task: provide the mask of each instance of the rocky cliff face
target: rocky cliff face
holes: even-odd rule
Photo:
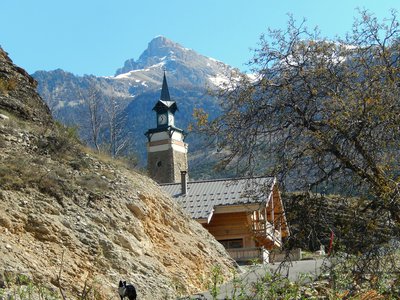
[[[50,112],[47,105],[46,105],[35,91],[36,90],[37,82],[30,76],[29,76],[25,70],[13,64],[5,51],[0,46],[0,109],[10,110],[19,117],[24,119],[46,124],[52,122]]]
[[[85,284],[97,292],[95,299],[108,299],[117,297],[117,282],[122,279],[132,282],[138,290],[139,299],[173,299],[179,296],[203,290],[214,265],[221,266],[223,274],[227,277],[232,264],[224,249],[196,222],[190,219],[155,183],[145,176],[127,169],[123,164],[85,152],[75,139],[74,132],[54,124],[47,107],[35,92],[35,82],[21,69],[14,65],[2,50],[0,56],[0,159],[0,288],[6,287],[5,278],[11,274],[15,277],[22,274],[34,281],[56,291],[62,290],[71,300],[81,295]]]

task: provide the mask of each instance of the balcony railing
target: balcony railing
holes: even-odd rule
[[[250,263],[254,262],[263,263],[268,263],[269,259],[269,251],[265,249],[262,247],[255,247],[251,248],[234,248],[226,249],[227,251],[233,259],[239,263]]]
[[[259,221],[260,222],[254,222],[253,225],[253,231],[256,237],[260,237],[261,238],[270,240],[275,246],[280,247],[281,247],[282,243],[282,239],[281,232],[277,230],[275,230],[273,225],[271,223],[267,222],[263,222]]]

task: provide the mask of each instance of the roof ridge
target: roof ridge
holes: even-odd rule
[[[196,183],[218,182],[225,181],[233,181],[246,180],[253,179],[266,178],[275,179],[275,176],[251,176],[247,177],[244,177],[228,178],[210,179],[194,181],[188,181],[187,184]],[[160,186],[175,185],[179,185],[182,183],[162,183],[164,184],[160,184]]]

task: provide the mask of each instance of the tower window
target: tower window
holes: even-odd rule
[[[156,167],[161,167],[162,166],[162,162],[160,161],[158,161],[156,165],[158,166]]]

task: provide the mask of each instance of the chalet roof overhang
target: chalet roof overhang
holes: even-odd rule
[[[162,188],[172,196],[192,218],[203,224],[209,224],[215,215],[234,212],[245,212],[251,214],[252,212],[259,211],[268,207],[274,210],[275,217],[279,219],[282,231],[282,238],[290,234],[279,189],[275,177],[253,177],[251,178],[225,179],[187,182],[187,194],[182,194],[180,183],[170,184],[163,184]]]
[[[207,218],[198,218],[195,220],[202,224],[209,224],[214,216],[218,214],[232,213],[241,212],[251,213],[251,212],[260,208],[260,204],[256,204],[255,203],[251,204],[246,204],[226,205],[222,205],[213,207],[212,211],[209,214]]]
[[[274,213],[276,217],[281,219],[279,224],[283,225],[281,229],[282,237],[286,237],[290,235],[290,231],[288,226],[285,212],[281,196],[281,194],[277,186],[273,186],[273,192],[271,195],[272,198],[269,200],[273,202],[273,206],[275,211]]]
[[[161,187],[170,194],[184,209],[188,213],[196,220],[206,220],[210,221],[214,213],[220,213],[232,210],[245,212],[257,209],[262,205],[266,205],[276,183],[275,177],[253,177],[251,178],[225,179],[201,181],[188,182],[187,187],[187,193],[183,195],[181,189],[181,184],[165,184]]]

